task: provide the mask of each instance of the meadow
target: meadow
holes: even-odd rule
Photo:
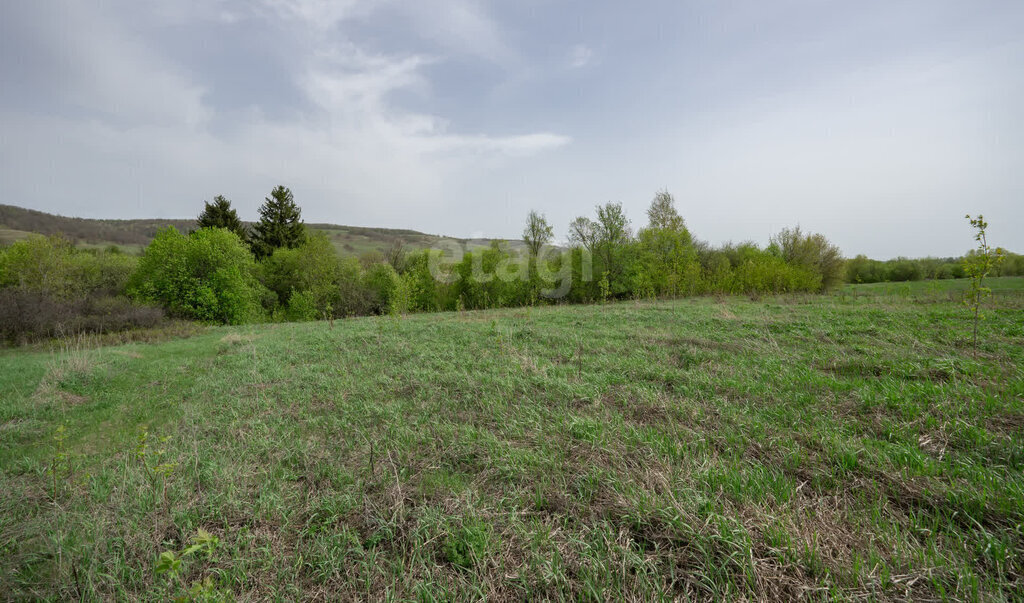
[[[353,318],[330,321],[194,328],[191,335],[125,343],[90,337],[0,351],[0,589],[11,599],[219,600],[246,599],[524,600],[795,599],[1016,599],[1024,589],[1024,277],[991,279],[993,291],[975,355],[960,280],[844,286],[826,295],[725,296]]]

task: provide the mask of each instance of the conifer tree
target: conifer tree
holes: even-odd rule
[[[250,243],[254,254],[260,260],[270,255],[278,248],[294,248],[299,246],[306,240],[305,225],[301,220],[301,211],[294,201],[292,193],[286,186],[276,186],[259,210],[260,220],[254,225]]]
[[[224,228],[238,235],[243,241],[247,240],[247,230],[237,214],[236,210],[231,207],[231,202],[220,194],[213,198],[213,203],[204,202],[204,209],[197,219],[197,225],[198,229],[214,227]]]

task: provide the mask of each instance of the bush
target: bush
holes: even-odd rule
[[[648,228],[640,231],[637,243],[637,265],[641,279],[648,283],[654,295],[674,296],[694,293],[697,289],[700,276],[700,267],[695,249],[688,231],[684,229],[673,230]]]
[[[0,338],[10,343],[23,343],[50,337],[61,337],[85,333],[104,333],[136,328],[154,327],[164,321],[164,312],[158,307],[136,304],[123,297],[96,295],[73,299],[63,299],[44,292],[17,287],[0,289]]]
[[[452,295],[468,309],[478,309],[527,305],[532,301],[531,288],[528,276],[528,258],[514,256],[506,249],[496,242],[487,248],[467,252],[459,263],[453,266],[453,275],[458,275],[452,286]]]
[[[138,264],[138,257],[115,251],[107,250],[99,252],[87,251],[78,252],[74,257],[75,270],[76,278],[80,278],[86,290],[94,292],[101,292],[112,295],[123,294]]]
[[[798,226],[792,229],[785,228],[772,238],[771,247],[775,248],[784,260],[790,264],[815,273],[820,277],[820,287],[825,290],[843,282],[844,268],[841,253],[838,247],[832,244],[822,234],[804,234]]]
[[[323,316],[323,311],[319,308],[314,294],[310,291],[300,291],[293,293],[290,297],[287,308],[286,315],[287,320],[299,322],[306,321],[312,321]]]
[[[876,260],[872,260],[863,255],[859,255],[854,258],[846,261],[845,266],[845,281],[852,283],[872,283],[879,282],[885,279],[885,274],[883,264]]]
[[[1007,251],[1002,262],[994,268],[992,274],[995,276],[1020,276],[1024,275],[1024,255],[1008,252]],[[962,268],[962,264],[958,263],[957,265]]]
[[[431,312],[440,310],[444,308],[444,291],[446,284],[435,279],[430,270],[432,254],[438,255],[438,251],[424,250],[407,256],[404,265],[404,271],[402,276],[408,295],[410,310]]]
[[[69,299],[83,295],[87,289],[80,278],[76,278],[76,268],[71,260],[75,251],[70,241],[58,236],[45,237],[39,236],[32,236],[25,240],[15,242],[0,255],[0,287],[16,287],[27,290],[46,293],[50,296],[62,299]]]
[[[808,268],[787,263],[782,258],[764,251],[760,256],[747,259],[733,270],[730,293],[782,293],[804,291],[818,291],[821,287],[821,276],[816,272]]]
[[[372,266],[367,272],[364,279],[365,286],[368,291],[370,312],[376,314],[398,314],[408,310],[408,293],[403,280],[390,264],[381,263]]]
[[[208,228],[197,230],[186,237],[171,226],[160,231],[144,252],[129,287],[130,294],[138,299],[163,305],[172,315],[204,321],[238,324],[257,319],[261,315],[259,302],[262,287],[255,278],[256,264],[248,248],[235,233],[219,228]]]
[[[895,282],[913,281],[922,280],[924,273],[921,265],[916,261],[904,258],[899,258],[886,263],[885,268],[885,276],[884,280]]]
[[[16,242],[0,254],[0,287],[17,287],[27,290],[42,292],[60,299],[79,298],[97,291],[114,295],[123,291],[137,263],[137,258],[112,250],[97,251],[75,249],[69,240],[56,236],[46,237],[32,236],[25,240]]]
[[[360,292],[360,270],[357,262],[341,260],[326,235],[317,232],[297,248],[279,248],[260,263],[260,277],[265,286],[274,291],[281,306],[290,308],[292,295],[299,293],[304,295],[299,305],[312,305],[314,317],[341,316],[346,314],[366,312],[365,293]]]

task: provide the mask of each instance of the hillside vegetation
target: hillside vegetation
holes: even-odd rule
[[[81,247],[119,246],[123,251],[141,251],[155,236],[160,229],[169,226],[186,233],[195,228],[196,220],[165,219],[109,220],[65,217],[9,205],[0,204],[0,245],[24,239],[33,233],[45,235],[64,235]],[[313,231],[325,233],[339,252],[354,255],[376,252],[383,254],[398,241],[410,249],[424,249],[437,245],[442,241],[451,241],[475,247],[484,247],[490,245],[491,239],[463,239],[427,234],[412,230],[349,226],[322,223],[311,223],[306,226]]]
[[[11,598],[169,599],[176,596],[253,599],[522,600],[526,599],[651,600],[671,598],[1012,599],[1024,590],[1024,278],[991,279],[994,292],[975,359],[960,298],[965,281],[847,286],[824,296],[729,297],[355,318],[341,321],[204,328],[192,338],[96,348],[85,338],[53,350],[0,352],[0,583]]]

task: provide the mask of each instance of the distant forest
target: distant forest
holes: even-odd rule
[[[655,194],[642,227],[635,229],[620,203],[597,205],[593,216],[578,216],[569,225],[568,247],[554,245],[554,226],[535,210],[527,214],[522,238],[516,241],[447,239],[414,231],[305,224],[290,190],[280,185],[266,199],[257,222],[242,222],[228,199],[217,196],[192,220],[99,220],[63,217],[0,204],[0,339],[16,342],[80,333],[101,333],[162,325],[169,319],[232,324],[345,318],[350,316],[513,307],[560,303],[597,303],[615,300],[666,298],[705,294],[757,296],[792,292],[819,293],[847,283],[964,278],[981,257],[970,252],[963,257],[875,260],[860,255],[847,259],[823,234],[803,232],[799,227],[782,229],[764,247],[752,242],[713,246],[692,236],[668,191]],[[1006,252],[986,276],[1024,275],[1024,256]]]
[[[48,236],[59,234],[78,246],[104,247],[110,245],[121,246],[123,251],[137,251],[149,244],[161,228],[173,226],[180,232],[189,232],[196,228],[196,219],[139,219],[135,220],[72,218],[0,203],[0,246],[25,238],[32,233]],[[424,249],[445,240],[466,244],[473,247],[485,247],[490,245],[491,239],[463,239],[429,234],[412,230],[337,225],[326,223],[306,223],[308,230],[324,232],[340,252],[356,255],[375,252],[383,254],[398,242],[409,249]],[[504,241],[511,246],[519,245],[518,241]],[[253,222],[242,222],[249,228]]]

